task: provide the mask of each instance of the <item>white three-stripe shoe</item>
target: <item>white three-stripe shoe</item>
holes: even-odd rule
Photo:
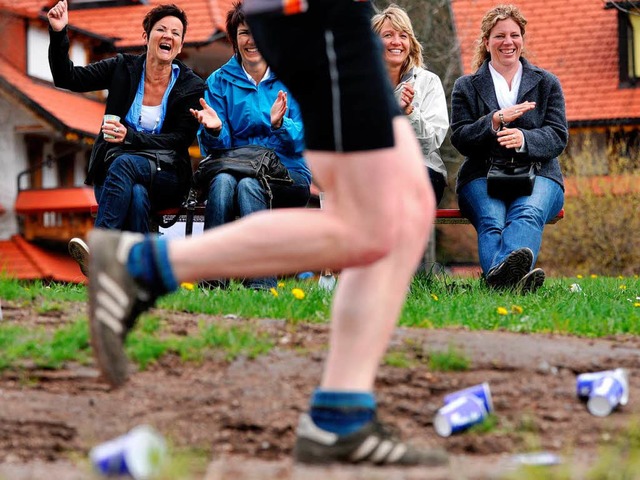
[[[381,465],[420,465],[435,466],[446,465],[449,461],[447,453],[442,450],[419,449],[403,442],[396,438],[389,427],[376,420],[372,421],[356,432],[342,436],[323,430],[316,426],[308,414],[302,414],[297,429],[297,438],[294,450],[295,461],[312,464],[347,463],[371,463]]]
[[[129,275],[126,265],[131,246],[145,239],[143,235],[111,230],[94,229],[89,235],[89,246],[91,252],[89,274],[89,316],[91,339],[94,355],[99,369],[107,382],[114,386],[120,386],[127,380],[129,365],[124,349],[124,341],[128,333],[133,327],[138,316],[154,304],[157,297],[137,282]]]

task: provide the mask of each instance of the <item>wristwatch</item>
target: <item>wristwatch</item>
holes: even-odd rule
[[[498,112],[499,119],[500,123],[500,130],[504,129],[506,125],[505,122],[504,116],[502,112]]]

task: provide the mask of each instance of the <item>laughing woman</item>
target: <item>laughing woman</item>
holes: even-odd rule
[[[541,268],[534,268],[541,244],[543,230],[547,221],[557,215],[564,203],[564,185],[558,157],[567,145],[568,135],[564,97],[559,80],[552,74],[528,62],[524,57],[526,20],[516,6],[500,5],[487,12],[482,20],[480,37],[476,45],[473,68],[477,71],[457,79],[452,94],[452,144],[465,158],[458,174],[457,191],[460,208],[477,230],[479,257],[485,280],[490,288],[501,290],[536,291],[543,283],[546,275]],[[532,191],[488,191],[487,175],[491,162],[507,160],[534,167],[536,176]]]
[[[436,198],[436,204],[440,203],[447,183],[447,171],[439,151],[449,127],[449,122],[445,92],[438,76],[424,68],[423,49],[416,37],[410,20],[406,12],[399,6],[392,4],[383,11],[372,18],[373,31],[380,36],[383,46],[383,54],[388,74],[401,109],[409,120],[419,141]]]
[[[191,165],[188,149],[195,139],[199,123],[190,114],[190,108],[196,108],[204,90],[204,81],[176,58],[182,49],[187,28],[187,15],[173,4],[156,6],[147,13],[142,22],[146,53],[139,55],[122,54],[85,66],[74,66],[69,57],[69,39],[66,32],[69,18],[67,0],[62,0],[48,11],[50,30],[49,62],[56,86],[79,92],[109,90],[105,113],[115,115],[119,120],[104,121],[92,150],[86,183],[94,186],[98,207],[95,227],[107,229],[130,230],[144,233],[149,231],[150,211],[180,204],[190,185]],[[87,274],[88,248],[82,240],[73,238],[69,244],[70,255],[77,260],[83,273]],[[166,154],[157,156],[159,150]]]

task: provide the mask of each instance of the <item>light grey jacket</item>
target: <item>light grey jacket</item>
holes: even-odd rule
[[[413,103],[415,109],[407,117],[413,127],[421,147],[426,166],[447,177],[447,171],[444,163],[440,155],[439,148],[443,142],[449,127],[448,111],[445,94],[441,81],[437,75],[423,68],[414,67],[403,77],[394,91],[397,100],[401,93],[403,83],[413,83],[415,92]]]

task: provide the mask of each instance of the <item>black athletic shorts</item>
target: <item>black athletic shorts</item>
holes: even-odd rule
[[[372,7],[368,1],[345,0],[245,0],[244,6],[253,36],[261,53],[275,73],[287,86],[301,107],[305,131],[306,149],[322,151],[357,151],[387,148],[394,145],[392,118],[400,113],[383,62],[381,42],[371,29]]]

